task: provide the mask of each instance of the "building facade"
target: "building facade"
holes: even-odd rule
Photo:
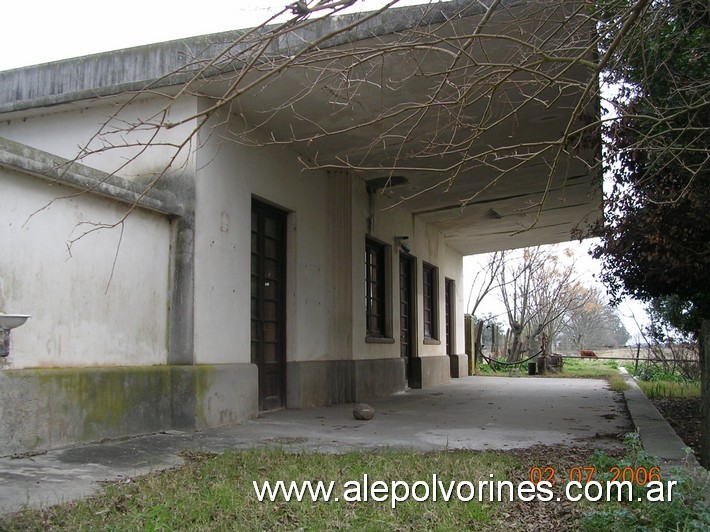
[[[468,375],[463,329],[465,293],[461,260],[464,254],[564,240],[582,217],[598,214],[599,187],[587,165],[576,162],[554,177],[567,185],[566,197],[551,200],[544,223],[521,235],[518,209],[545,193],[549,178],[530,170],[462,209],[455,191],[432,186],[432,175],[395,174],[384,166],[366,171],[302,163],[325,154],[332,160],[361,147],[357,136],[317,139],[312,123],[337,121],[332,113],[317,109],[333,104],[314,91],[260,125],[258,113],[278,108],[289,90],[312,82],[296,70],[234,106],[203,113],[221,101],[213,84],[194,91],[179,91],[189,76],[167,76],[185,67],[185,51],[201,46],[207,53],[234,36],[222,34],[92,56],[0,73],[0,313],[31,313],[30,321],[11,332],[11,350],[0,371],[0,443],[4,453],[173,429],[198,429],[245,421],[264,411],[370,400],[407,389],[433,386]],[[297,126],[313,143],[278,141]],[[462,187],[486,176],[472,172]],[[317,119],[303,120],[305,112],[314,112]],[[386,16],[379,31],[388,33]]]

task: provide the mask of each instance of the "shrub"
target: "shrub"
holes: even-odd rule
[[[672,500],[663,502],[650,502],[646,500],[645,493],[646,487],[634,484],[633,501],[613,502],[602,511],[588,511],[582,519],[582,527],[586,530],[608,530],[612,531],[641,530],[710,530],[710,508],[704,502],[703,498],[708,480],[707,474],[694,476],[687,469],[677,468],[662,476],[662,482],[675,481],[679,483],[673,488]],[[648,470],[658,466],[655,458],[647,454],[642,447],[637,433],[631,433],[625,437],[627,452],[623,458],[615,459],[600,451],[594,453],[591,462],[599,473],[597,480],[603,482],[611,480],[613,467],[622,469],[629,467],[635,470],[641,468]]]

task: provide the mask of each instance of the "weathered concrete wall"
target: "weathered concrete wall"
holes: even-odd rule
[[[334,284],[329,273],[328,262],[332,259],[328,240],[327,198],[328,182],[326,172],[299,172],[298,154],[290,149],[270,146],[254,147],[224,140],[227,133],[219,129],[206,128],[197,157],[195,241],[195,355],[199,363],[250,362],[251,212],[252,198],[260,199],[287,212],[287,356],[289,361],[335,359],[344,353],[328,353],[328,336],[332,334],[330,302]],[[236,118],[232,118],[231,128],[244,127]]]
[[[452,344],[453,353],[464,353],[463,317],[464,313],[462,254],[447,245],[441,232],[436,227],[425,223],[415,215],[395,206],[400,197],[395,189],[384,194],[380,191],[374,193],[374,229],[372,236],[389,245],[391,268],[390,302],[393,310],[391,317],[392,343],[371,343],[366,340],[365,329],[365,318],[361,303],[364,299],[364,264],[357,260],[353,262],[353,287],[354,359],[391,358],[400,356],[399,283],[399,266],[398,259],[400,242],[410,250],[410,255],[416,258],[416,282],[415,305],[416,311],[414,357],[437,359],[422,362],[412,367],[422,368],[425,374],[415,378],[425,387],[449,381],[450,373],[445,338],[445,278],[453,279],[455,286],[454,332]],[[423,329],[423,297],[422,270],[424,261],[438,268],[438,313],[437,317],[439,334],[437,340],[425,339]],[[363,257],[367,220],[370,213],[367,193],[363,182],[355,193],[353,213],[353,257]],[[400,241],[397,237],[409,237]]]
[[[370,208],[364,181],[345,173],[299,172],[298,154],[289,148],[266,146],[254,147],[224,140],[230,135],[222,129],[207,128],[197,156],[195,307],[196,332],[195,339],[196,360],[201,363],[246,362],[249,353],[250,288],[251,201],[254,197],[288,211],[287,380],[287,405],[301,407],[313,404],[325,404],[356,396],[356,387],[345,389],[349,369],[343,369],[342,360],[377,361],[400,368],[398,247],[394,237],[407,235],[420,272],[423,260],[439,266],[438,317],[441,341],[424,343],[423,331],[418,327],[417,350],[422,357],[446,357],[444,287],[445,277],[456,280],[456,318],[458,334],[454,335],[455,349],[463,354],[462,295],[462,257],[446,245],[440,232],[400,208],[388,209],[393,202],[387,197],[377,198],[374,236],[391,245],[391,302],[392,338],[389,343],[368,343],[365,338],[364,308],[364,248]],[[376,384],[366,385],[364,376],[356,381],[364,396],[395,392],[404,388],[403,369],[384,372],[393,382],[378,378],[377,371],[368,376]],[[417,286],[417,323],[422,323],[421,282]],[[234,116],[229,123],[232,131],[245,127]],[[318,360],[329,364],[309,364]],[[429,379],[434,384],[443,379]]]
[[[39,212],[14,243],[23,247],[20,258],[7,261],[16,271],[24,264],[52,264],[54,278],[43,271],[33,272],[53,309],[70,309],[68,317],[25,307],[13,276],[10,312],[31,312],[38,328],[23,337],[28,325],[14,333],[16,352],[24,362],[14,367],[194,363],[204,366],[149,370],[127,368],[124,386],[138,390],[128,408],[140,411],[154,393],[155,413],[138,415],[134,424],[120,417],[125,409],[120,403],[111,408],[115,418],[92,411],[62,420],[59,428],[41,417],[43,394],[14,385],[9,387],[33,405],[35,428],[12,433],[40,434],[32,444],[22,435],[23,445],[54,445],[93,437],[103,422],[102,437],[170,428],[197,428],[235,422],[257,415],[257,368],[250,364],[250,295],[251,201],[255,197],[288,212],[287,333],[288,386],[287,406],[300,408],[319,404],[374,399],[404,389],[404,362],[400,357],[399,328],[397,236],[407,235],[420,280],[423,260],[439,267],[439,342],[424,342],[421,326],[417,331],[418,378],[424,387],[447,381],[451,372],[444,340],[444,278],[457,281],[456,318],[462,315],[461,255],[447,246],[440,232],[399,207],[391,209],[393,200],[381,195],[376,200],[373,236],[391,245],[391,342],[375,344],[366,342],[364,322],[364,245],[371,213],[365,182],[346,173],[299,172],[298,154],[290,148],[246,145],[226,141],[225,130],[208,126],[197,139],[198,150],[186,158],[186,170],[177,181],[162,182],[161,189],[176,194],[180,220],[136,210],[123,224],[123,234],[115,230],[83,238],[74,246],[74,258],[61,265],[52,246],[64,241],[55,232],[70,233],[84,219],[106,220],[123,212],[120,204],[92,196],[81,196]],[[13,137],[71,157],[70,145],[89,133],[106,110],[92,107],[61,117],[57,112],[6,125]],[[13,207],[8,220],[27,218],[37,202],[50,201],[62,187],[45,190],[45,182],[3,170],[2,178],[13,183]],[[169,154],[160,148],[123,170],[126,178],[140,184],[154,174]],[[80,369],[84,384],[65,384],[51,377],[57,389],[92,389],[91,381],[109,370]],[[183,116],[210,103],[184,100],[174,108]],[[121,155],[119,150],[95,163],[112,172]],[[143,100],[130,108],[136,114],[152,112],[156,102]],[[421,284],[417,282],[417,323],[422,323]],[[55,348],[42,351],[37,342],[62,338]],[[112,273],[108,293],[95,272]],[[244,126],[234,115],[222,122],[235,129]],[[454,335],[455,350],[463,353],[463,333]],[[121,243],[99,240],[99,236],[119,234]],[[70,318],[72,334],[64,338],[62,326]],[[63,123],[67,132],[63,143],[55,140]],[[53,355],[50,359],[30,356],[32,351]],[[84,419],[101,420],[89,428]],[[4,231],[18,233],[18,225]],[[42,234],[49,226],[55,233]]]
[[[256,416],[256,367],[249,365],[227,365],[223,366],[173,366],[6,370],[0,372],[0,454],[5,455],[32,449],[47,449],[72,444],[173,429],[201,429],[244,421]]]
[[[171,224],[167,217],[139,209],[123,220],[129,206],[88,194],[77,195],[75,190],[0,167],[0,244],[0,312],[32,314],[29,322],[12,332],[12,352],[6,363],[15,368],[32,367],[63,367],[161,364],[166,362]],[[98,229],[97,224],[119,224],[114,228]]]
[[[354,360],[354,401],[358,402],[381,398],[403,390],[404,386],[404,361],[399,357],[374,360]]]
[[[354,398],[353,387],[353,366],[351,360],[333,360],[329,361],[315,361],[287,362],[287,381],[288,385],[287,404],[289,408],[308,408],[323,405],[352,402]]]

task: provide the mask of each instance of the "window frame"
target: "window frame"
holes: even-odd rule
[[[390,246],[378,240],[368,236],[365,240],[365,327],[366,341],[372,343],[393,343],[391,319],[391,269]],[[376,261],[371,259],[376,256]]]
[[[455,280],[448,277],[444,278],[445,295],[444,299],[445,309],[445,342],[447,355],[453,355],[455,350],[456,314],[456,284]]]
[[[439,306],[439,272],[437,267],[424,261],[422,264],[422,306],[423,314],[422,331],[425,343],[429,343],[440,344]]]

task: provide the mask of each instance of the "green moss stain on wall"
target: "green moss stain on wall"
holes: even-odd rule
[[[170,376],[167,366],[143,367],[92,368],[33,370],[39,385],[40,395],[48,398],[51,440],[60,441],[68,437],[73,440],[91,441],[164,429],[170,426]]]
[[[0,425],[0,444],[14,452],[131,436],[172,429],[193,430],[240,422],[256,414],[256,371],[249,365],[203,365],[191,366],[168,365],[147,367],[67,368],[8,370],[0,371],[0,398],[2,402]]]
[[[196,428],[201,429],[211,426],[209,415],[210,407],[210,398],[212,391],[212,377],[216,370],[215,367],[207,365],[194,366],[195,374],[195,384],[194,393],[196,401],[196,409],[195,416]]]

